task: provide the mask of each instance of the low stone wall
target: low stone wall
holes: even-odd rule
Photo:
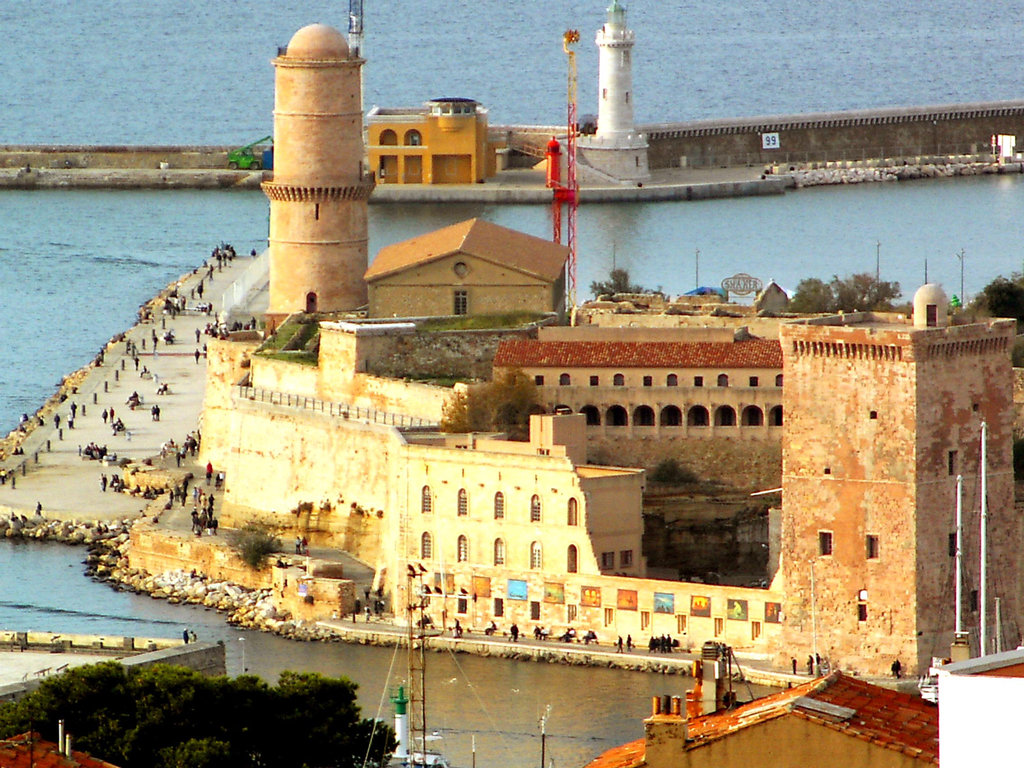
[[[875,182],[883,182],[999,174],[1019,174],[1024,172],[1024,163],[951,163],[941,164],[913,164],[875,167],[855,165],[848,167],[788,171],[788,175],[792,177],[797,187]]]
[[[0,145],[0,168],[87,169],[161,169],[161,163],[167,163],[167,168],[182,169],[227,169],[229,148],[210,146],[126,146],[104,145]]]

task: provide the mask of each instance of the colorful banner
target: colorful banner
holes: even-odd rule
[[[764,607],[764,621],[767,623],[781,623],[781,603],[777,602],[765,602]]]
[[[619,589],[617,595],[617,608],[621,610],[627,610],[636,611],[638,606],[638,592],[635,590],[629,590]]]
[[[474,576],[472,578],[472,582],[473,594],[478,598],[489,598],[491,595],[491,581],[489,577],[483,576]]]
[[[601,587],[583,586],[581,589],[581,597],[580,604],[584,607],[601,607],[602,603],[601,592]]]
[[[674,607],[674,595],[670,593],[664,593],[654,592],[654,605],[653,609],[655,613],[673,614],[675,612]]]
[[[748,600],[727,599],[727,618],[731,620],[748,621]]]
[[[528,599],[528,588],[526,580],[509,579],[507,583],[507,599],[512,600],[519,600],[524,601]]]
[[[564,591],[564,584],[560,583],[544,582],[544,603],[564,604],[565,600]]]
[[[691,616],[700,617],[711,617],[711,598],[706,596],[691,595],[691,601],[690,612]]]

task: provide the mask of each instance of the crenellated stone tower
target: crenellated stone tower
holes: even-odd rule
[[[367,204],[374,182],[364,173],[361,101],[361,59],[351,55],[344,36],[334,28],[317,23],[298,30],[275,60],[274,176],[261,185],[270,202],[270,288],[268,320],[272,325],[291,313],[357,309],[367,303],[367,290],[363,275],[367,267]]]

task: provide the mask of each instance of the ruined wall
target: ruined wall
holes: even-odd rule
[[[199,537],[183,532],[179,533],[137,524],[131,530],[131,544],[128,555],[130,567],[156,574],[172,571],[193,569],[212,579],[226,580],[250,589],[261,589],[271,586],[271,569],[267,567],[260,571],[254,571],[241,561],[224,537]]]

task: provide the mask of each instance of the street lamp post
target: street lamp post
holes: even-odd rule
[[[695,289],[700,287],[699,272],[699,266],[700,250],[699,248],[695,250]]]
[[[962,307],[965,305],[964,288],[964,272],[965,250],[961,248],[960,252],[955,254],[955,257],[959,259],[960,263],[960,292],[959,299]]]

